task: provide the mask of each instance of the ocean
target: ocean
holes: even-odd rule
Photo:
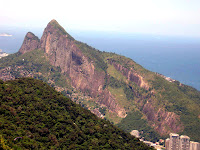
[[[184,84],[189,85],[199,90],[200,90],[200,38],[183,37],[161,36],[150,35],[142,34],[135,34],[108,32],[101,32],[93,31],[95,32],[83,31],[68,31],[74,38],[102,51],[113,52],[130,58],[147,69],[151,71],[160,73],[166,76],[179,81]],[[8,33],[14,35],[11,37],[0,37],[0,48],[5,52],[9,53],[13,53],[18,51],[23,41],[25,34],[31,30],[25,29],[5,29],[1,28],[0,33]],[[43,30],[41,29],[35,29],[31,31],[40,38],[42,34]]]

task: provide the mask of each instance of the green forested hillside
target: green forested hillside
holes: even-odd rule
[[[42,81],[30,78],[19,78],[19,79],[4,82],[0,79],[0,136],[1,140],[0,149],[4,146],[4,147],[16,149],[142,149],[151,149],[137,139],[111,124],[107,121],[101,119],[90,113],[90,111],[84,109],[64,96]]]
[[[140,134],[143,136],[141,137],[145,137],[145,139],[149,141],[156,142],[161,138],[161,136],[153,130],[154,129],[150,127],[145,119],[142,118],[142,114],[138,111],[133,111],[129,113],[128,113],[127,117],[123,119],[122,120],[119,124],[117,124],[118,127],[125,130],[125,131],[130,132],[131,132],[131,129],[138,129],[141,133],[141,131],[144,133]]]

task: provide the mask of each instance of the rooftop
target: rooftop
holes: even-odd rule
[[[170,136],[179,136],[179,134],[174,133],[170,133]]]
[[[185,135],[181,135],[180,138],[184,138],[191,139],[189,137]]]
[[[190,141],[190,143],[199,144],[199,142]]]

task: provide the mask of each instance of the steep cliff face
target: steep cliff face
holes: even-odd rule
[[[184,127],[182,123],[180,121],[180,116],[176,114],[173,112],[169,112],[162,108],[156,108],[154,103],[151,99],[150,96],[144,97],[140,96],[139,100],[135,102],[137,103],[139,107],[146,116],[148,121],[154,129],[160,133],[160,135],[166,135],[170,133],[171,132],[177,133],[183,131]],[[132,68],[128,69],[123,66],[112,60],[109,60],[109,63],[115,67],[115,69],[122,73],[127,79],[127,80],[135,83],[136,84],[140,87],[146,89],[144,90],[149,90],[149,86],[148,84],[141,75],[140,75]],[[146,101],[147,99],[147,103]]]
[[[36,49],[39,48],[40,42],[39,38],[32,33],[30,32],[28,32],[25,37],[22,45],[20,49],[19,50],[20,53],[23,54],[25,53]]]
[[[100,96],[98,100],[98,102],[104,106],[106,106],[110,112],[117,114],[119,117],[124,118],[126,117],[126,112],[124,108],[120,107],[116,100],[116,99],[111,93],[108,89],[106,89],[102,91],[100,89],[101,93],[100,91]]]
[[[147,90],[149,89],[149,86],[147,82],[145,81],[144,81],[143,77],[138,74],[133,68],[128,69],[112,60],[110,60],[109,63],[115,67],[115,69],[122,73],[129,81],[133,82],[139,86]]]
[[[157,111],[155,108],[150,102],[147,102],[144,106],[142,110],[142,112],[146,115],[147,119],[154,128],[160,135],[167,135],[172,132],[177,133],[182,132],[184,128],[183,124],[180,121],[180,116],[176,114],[173,112],[168,112],[162,108],[159,108]]]
[[[124,117],[121,112],[124,112],[124,109],[119,107],[116,103],[115,98],[109,93],[107,89],[101,89],[104,85],[105,81],[104,82],[105,76],[105,72],[96,70],[94,64],[91,62],[89,62],[87,57],[83,55],[82,51],[77,47],[73,38],[63,30],[62,29],[60,25],[54,20],[52,20],[47,26],[44,31],[40,44],[41,49],[44,50],[45,53],[51,65],[61,68],[62,72],[68,74],[71,80],[72,86],[80,90],[85,93],[89,94],[92,98],[98,98],[99,103],[108,107],[111,112],[117,113],[120,117]]]

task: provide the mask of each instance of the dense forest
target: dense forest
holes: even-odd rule
[[[114,126],[109,121],[103,120],[97,117],[89,111],[76,104],[64,96],[42,81],[30,78],[20,78],[18,79],[4,82],[0,79],[0,149],[73,149],[138,149],[142,150],[147,149],[152,149],[129,134]]]

